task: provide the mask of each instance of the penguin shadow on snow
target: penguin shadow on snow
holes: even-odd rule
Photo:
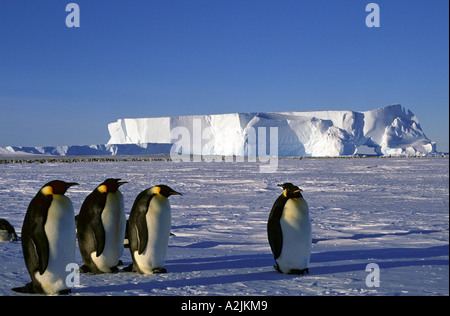
[[[371,238],[379,238],[389,236],[405,236],[413,234],[422,234],[422,235],[434,233],[441,232],[440,230],[410,230],[412,231],[404,232],[397,232],[385,233],[363,234],[354,234],[353,236],[349,236],[334,238],[314,238],[313,237],[312,244],[316,244],[323,241],[340,240],[357,240]]]
[[[226,274],[207,276],[203,276],[182,280],[171,280],[155,284],[155,288],[159,288],[163,289],[167,287],[192,286],[200,286],[220,284],[226,284],[240,282],[271,281],[290,280],[298,278],[301,279],[303,276],[282,274],[277,272],[273,267],[274,263],[273,255],[270,253],[263,253],[259,254],[250,254],[222,256],[191,258],[168,260],[167,264],[171,271],[175,273],[182,273],[202,271],[227,270],[233,270]]]
[[[412,266],[435,265],[449,265],[449,260],[435,259],[422,260],[426,258],[444,256],[449,256],[449,245],[437,246],[426,248],[392,248],[370,249],[359,249],[340,251],[333,251],[311,254],[311,262],[313,266],[314,275],[329,274],[343,272],[349,272],[364,271],[369,257],[370,261],[379,263],[382,268],[390,268]],[[388,236],[406,236],[414,234],[420,234],[422,235],[440,232],[440,230],[419,230],[404,232],[399,232],[364,234],[354,234],[353,236],[334,238],[325,238],[313,239],[313,245],[323,241],[357,240],[372,238],[380,238]],[[365,263],[356,263],[340,265],[326,266],[321,266],[320,263],[328,263],[341,261],[345,260],[361,260]]]
[[[193,225],[172,225],[171,228],[172,230],[185,229],[195,229],[203,227],[201,226],[203,225],[195,224]]]
[[[168,268],[170,265],[170,271],[176,273],[180,273],[196,271],[202,271],[226,269],[243,269],[267,267],[273,269],[269,271],[275,272],[272,267],[273,265],[273,257],[269,254],[247,254],[245,255],[238,255],[206,257],[188,258],[169,260],[166,261]]]
[[[361,249],[312,253],[311,258],[311,267],[310,272],[311,276],[343,272],[364,271],[368,257],[373,261],[378,261],[383,268],[390,268],[408,266],[437,265],[449,265],[448,259],[430,259],[434,257],[449,256],[449,245],[444,245],[425,248],[392,248],[370,249]],[[272,267],[274,262],[272,254],[256,254],[238,255],[168,260],[166,265],[170,266],[170,271],[178,273],[197,271],[202,271],[222,269],[238,269],[259,268],[268,267],[267,272],[259,272],[255,274],[249,273],[254,280],[258,280],[258,275],[265,278],[264,273],[273,274],[276,276],[288,279],[292,279],[292,276],[277,273]],[[189,245],[188,248],[212,248],[219,244],[212,241],[205,241],[195,244]],[[343,261],[347,260],[364,261],[363,263],[356,263],[328,266],[324,266],[321,264]],[[413,231],[412,233],[431,233],[431,231]],[[371,238],[370,233],[366,238]]]
[[[226,242],[206,241],[201,241],[199,242],[194,243],[187,245],[173,245],[168,247],[175,248],[184,248],[197,249],[201,249],[214,248],[214,247],[227,245],[228,246],[236,246],[241,245],[239,246],[245,245],[241,243],[235,242]],[[250,244],[244,244],[246,245],[251,246]]]
[[[311,269],[313,275],[319,275],[346,272],[354,272],[365,271],[366,264],[370,262],[376,262],[382,269],[413,266],[438,265],[449,265],[449,259],[437,259],[434,257],[449,256],[449,245],[443,245],[424,248],[384,248],[378,249],[333,251],[317,253],[313,253],[311,257],[312,268]],[[320,264],[324,263],[329,263],[342,261],[346,260],[364,261],[359,263],[352,263],[340,265],[324,266]]]
[[[155,275],[144,276],[136,283],[135,272],[129,275],[134,277],[123,284],[112,285],[108,284],[76,289],[76,293],[90,293],[136,291],[150,292],[154,290],[164,290],[170,288],[179,288],[193,286],[202,286],[228,284],[240,282],[269,281],[279,281],[305,278],[328,274],[365,271],[366,262],[368,258],[379,263],[382,269],[410,266],[437,265],[449,265],[448,259],[433,259],[433,257],[448,256],[449,252],[449,245],[424,248],[391,248],[360,250],[331,251],[312,254],[311,261],[310,274],[306,276],[295,276],[277,273],[273,268],[273,256],[269,253],[203,257],[172,259],[165,261],[169,274],[179,274],[195,272],[222,270],[215,275],[192,277],[177,277],[173,280],[164,275],[161,281],[161,276]],[[206,241],[189,245],[190,248],[211,248],[218,245],[213,241]],[[323,264],[350,260],[363,262],[358,263],[347,263],[339,265],[324,266]]]
[[[215,257],[204,257],[167,260],[166,265],[170,274],[176,274],[205,271],[226,270],[234,270],[230,272],[221,271],[216,275],[193,277],[176,277],[176,279],[167,279],[167,276],[155,275],[143,275],[141,280],[114,285],[108,284],[96,286],[90,286],[77,289],[77,293],[93,293],[110,292],[139,291],[150,292],[153,290],[164,290],[168,288],[179,288],[193,286],[197,286],[220,285],[241,282],[268,281],[276,281],[287,279],[301,278],[302,277],[277,273],[273,268],[273,256],[270,254],[248,254],[244,255],[219,256]],[[254,272],[248,271],[253,268]],[[137,276],[134,273],[129,275]],[[165,280],[160,280],[162,276]],[[240,269],[244,271],[239,273]]]

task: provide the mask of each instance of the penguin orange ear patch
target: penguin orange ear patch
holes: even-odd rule
[[[46,186],[42,188],[41,191],[44,195],[53,195],[53,188],[50,186]]]
[[[151,188],[151,192],[154,194],[160,194],[161,190],[162,189],[158,186],[153,187]]]
[[[102,185],[98,187],[98,191],[102,193],[106,193],[107,191],[107,187],[106,185]]]

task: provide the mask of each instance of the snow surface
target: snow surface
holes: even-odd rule
[[[254,295],[273,296],[296,295],[449,295],[449,158],[346,158],[328,159],[310,158],[306,159],[280,159],[277,174],[260,173],[259,163],[243,162],[197,162],[139,161],[24,164],[13,163],[0,166],[0,218],[5,218],[13,225],[20,236],[22,223],[29,202],[43,184],[54,179],[76,181],[82,185],[68,189],[67,196],[71,198],[77,214],[85,197],[107,177],[117,177],[130,182],[121,187],[128,213],[137,194],[144,189],[156,184],[166,184],[185,195],[170,197],[173,218],[172,229],[166,263],[168,274],[144,275],[128,272],[98,275],[81,274],[79,287],[73,289],[72,295]],[[274,263],[267,239],[266,226],[271,207],[281,191],[276,184],[288,181],[299,184],[311,209],[313,240],[310,274],[301,276],[279,274],[272,267]],[[1,242],[0,247],[0,295],[21,295],[10,290],[30,281],[23,259],[20,242]],[[365,280],[369,273],[364,270],[370,262],[380,266],[380,287],[367,288]],[[131,263],[130,251],[126,248],[122,259],[125,265]],[[81,266],[82,260],[78,251],[76,259]]]
[[[260,137],[260,128],[265,128],[263,137],[272,126],[278,128],[278,157],[286,157],[311,156],[315,157],[352,155],[358,152],[358,148],[372,148],[372,154],[385,155],[421,155],[436,152],[436,144],[427,138],[421,128],[417,117],[410,111],[397,104],[363,112],[347,111],[320,111],[264,113],[237,113],[214,115],[201,115],[146,118],[121,119],[107,126],[111,137],[108,144],[119,144],[174,143],[180,136],[173,131],[180,129],[190,136],[180,134],[182,139],[188,137],[188,145],[184,147],[184,154],[223,155],[236,155],[245,156],[249,155],[249,144],[253,144],[257,147],[256,137]],[[265,156],[270,144],[266,144],[266,150],[257,149],[259,156]]]

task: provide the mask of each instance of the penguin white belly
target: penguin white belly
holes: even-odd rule
[[[105,232],[105,243],[103,251],[101,255],[98,258],[95,251],[91,253],[91,257],[98,269],[106,273],[111,272],[110,268],[117,265],[119,260],[123,253],[123,244],[125,236],[126,220],[125,216],[123,196],[119,191],[112,193],[108,193],[104,209],[102,213],[101,218]]]
[[[149,205],[149,209],[146,215],[146,220],[148,231],[148,239],[146,247],[140,256],[137,251],[134,252],[134,256],[137,263],[142,272],[149,274],[153,273],[153,269],[161,267],[164,265],[167,251],[171,227],[171,211],[170,204],[167,198],[157,195],[152,198]]]
[[[40,283],[44,291],[49,294],[54,294],[60,291],[68,288],[65,281],[67,276],[70,272],[66,272],[66,266],[70,263],[75,263],[75,253],[76,239],[74,214],[72,202],[66,196],[54,194],[52,202],[48,211],[47,219],[44,228],[49,244],[49,259],[47,268],[41,276],[39,272],[35,272],[35,277]]]
[[[312,239],[312,232],[308,206],[304,199],[289,199],[285,204],[280,223],[283,236],[283,242],[281,254],[276,261],[280,269],[284,273],[289,273],[290,270],[302,270],[308,268],[310,259]]]
[[[8,231],[6,230],[0,230],[0,242],[4,241],[8,241],[11,240],[11,237]]]

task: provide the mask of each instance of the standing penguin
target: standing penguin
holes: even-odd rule
[[[129,216],[128,227],[128,236],[133,263],[125,270],[137,272],[144,274],[163,273],[167,272],[162,266],[164,266],[171,226],[171,209],[168,197],[172,195],[183,195],[164,185],[157,185],[142,192],[137,196]]]
[[[77,228],[78,242],[84,265],[80,268],[80,272],[100,273],[118,272],[117,266],[123,253],[126,223],[123,194],[119,191],[119,187],[128,182],[119,182],[120,179],[114,179],[108,178],[88,195],[82,205],[77,222]]]
[[[4,219],[0,219],[0,242],[5,241],[18,241],[18,237],[13,226],[6,220]]]
[[[58,180],[54,180],[43,186],[29,204],[22,228],[21,241],[25,263],[31,277],[31,282],[22,287],[14,288],[15,292],[41,294],[67,294],[71,292],[65,282],[68,275],[66,268],[69,263],[75,263],[75,253],[76,241],[74,212],[71,200],[64,195],[69,187],[79,184],[75,183],[68,183]]]
[[[312,231],[308,205],[301,193],[301,189],[291,183],[285,183],[280,185],[284,190],[275,202],[272,208],[268,221],[268,235],[269,241],[276,263],[274,267],[278,272],[288,274],[300,274],[309,273],[308,266],[309,266],[312,241]]]

